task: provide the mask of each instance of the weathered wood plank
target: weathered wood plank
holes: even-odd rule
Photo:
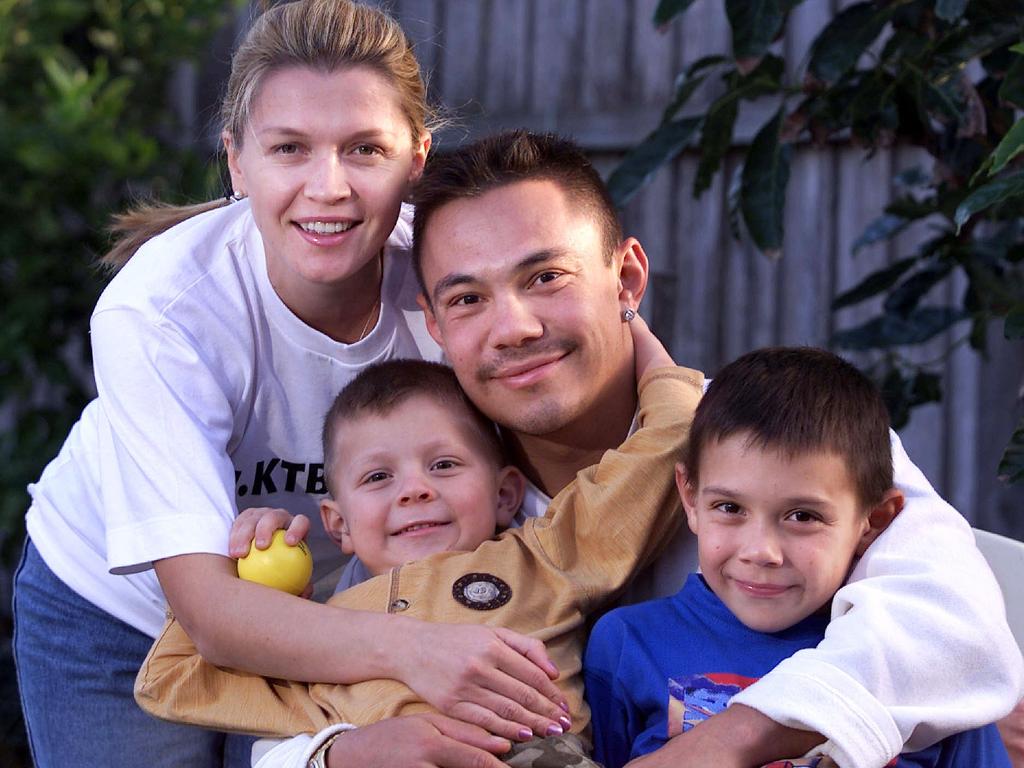
[[[620,109],[631,101],[626,87],[632,76],[628,51],[629,32],[633,19],[629,6],[619,0],[589,0],[584,7],[583,40],[583,70],[581,74],[581,106],[587,110]]]
[[[433,82],[433,74],[440,56],[440,39],[439,8],[436,0],[399,0],[393,6],[392,11],[413,43],[415,53],[428,84],[429,91],[434,98],[439,84]]]
[[[785,232],[780,281],[780,319],[779,342],[788,345],[826,345],[830,330],[830,300],[833,291],[835,264],[836,212],[835,153],[830,150],[808,149],[794,153],[784,221]]]
[[[491,0],[472,2],[442,3],[440,16],[441,30],[441,54],[438,59],[436,74],[438,85],[438,97],[447,105],[465,115],[479,114],[482,110],[481,103],[492,86],[483,79],[482,57],[488,43],[485,23]]]
[[[532,84],[533,41],[529,26],[530,3],[526,0],[501,0],[490,5],[488,44],[485,50],[485,81],[488,85],[482,101],[486,111],[512,112],[525,110],[529,102],[529,89]]]
[[[721,177],[716,178],[711,187],[700,199],[693,199],[691,192],[697,166],[696,158],[687,155],[678,162],[674,182],[676,206],[673,218],[676,247],[673,257],[675,265],[676,287],[671,350],[676,360],[685,365],[701,369],[711,374],[721,365],[719,319],[723,286],[722,271],[724,260],[724,245],[728,236],[725,232],[724,186]]]
[[[581,0],[535,0],[532,33],[534,48],[530,110],[528,114],[534,116],[535,130],[557,130],[557,116],[562,112],[578,108],[580,96],[579,89],[582,61],[582,36],[581,32],[583,16]]]

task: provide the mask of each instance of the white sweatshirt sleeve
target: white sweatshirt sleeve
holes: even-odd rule
[[[353,724],[332,724],[315,735],[303,734],[284,740],[263,739],[256,742],[252,750],[252,768],[307,768],[309,760],[321,745],[334,734],[355,729]]]
[[[920,749],[951,734],[991,722],[1008,713],[1020,698],[1024,681],[1024,661],[1006,622],[1004,604],[997,583],[977,547],[969,523],[936,493],[919,469],[911,463],[895,433],[892,442],[896,485],[907,495],[904,510],[867,551],[833,601],[832,618],[823,641],[815,648],[801,651],[731,700],[758,710],[782,725],[821,732],[829,741],[821,749],[843,768],[877,768],[902,751]]]

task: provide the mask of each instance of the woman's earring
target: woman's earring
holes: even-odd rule
[[[229,199],[233,202],[238,202],[246,198],[246,196],[244,193],[234,192],[234,191],[229,195]]]
[[[626,308],[622,314],[623,320],[627,323],[631,322],[636,316],[636,312],[630,308]]]

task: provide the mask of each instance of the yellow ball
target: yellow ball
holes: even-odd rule
[[[237,567],[240,578],[258,583],[296,595],[302,594],[312,575],[313,561],[308,547],[303,540],[294,546],[287,544],[284,539],[285,531],[280,529],[274,532],[270,546],[264,550],[255,549],[255,541],[251,543],[249,553],[238,560]]]

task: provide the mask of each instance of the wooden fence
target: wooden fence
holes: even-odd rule
[[[894,243],[872,247],[851,256],[851,245],[890,198],[894,173],[925,160],[906,149],[882,150],[869,159],[858,148],[836,145],[823,149],[801,146],[795,153],[788,193],[784,256],[772,262],[731,235],[726,212],[728,178],[739,157],[728,157],[725,171],[698,200],[690,195],[697,157],[687,154],[665,169],[622,212],[626,229],[642,241],[653,266],[653,283],[642,308],[680,362],[711,373],[742,352],[768,344],[825,344],[832,331],[868,318],[879,305],[830,312],[830,298],[882,264],[909,253],[927,230],[927,222],[901,235]],[[655,30],[651,21],[658,0],[379,0],[376,4],[391,10],[416,42],[418,56],[429,77],[431,96],[458,120],[436,138],[436,145],[448,146],[503,127],[558,131],[576,138],[606,173],[657,123],[679,70],[699,57],[729,50],[729,31],[720,0],[700,0],[665,30]],[[988,361],[961,345],[943,371],[944,402],[917,409],[902,436],[909,453],[935,486],[976,525],[1024,538],[1024,486],[1006,488],[995,477],[997,462],[1021,410],[1017,398],[1024,371],[1020,345],[1005,343],[999,327],[991,328]],[[794,12],[779,49],[791,74],[799,73],[810,41],[844,3],[808,0]],[[737,132],[738,154],[775,105],[756,103],[741,111]],[[956,327],[949,335],[909,354],[929,360],[967,330]],[[935,289],[934,300],[956,302],[964,287],[954,281]],[[713,84],[697,95],[697,103],[706,103],[713,95]],[[214,58],[226,61],[223,49]]]

